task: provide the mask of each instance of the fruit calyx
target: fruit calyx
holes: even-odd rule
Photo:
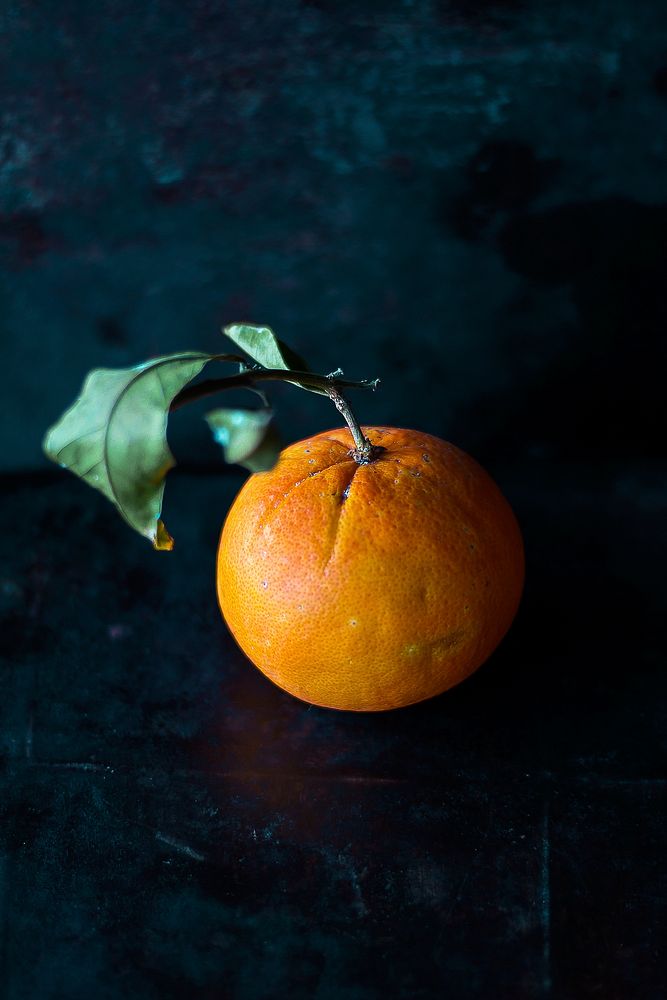
[[[378,459],[382,453],[386,450],[384,447],[372,444],[368,438],[365,438],[365,444],[362,449],[358,448],[351,449],[348,453],[349,457],[353,459],[357,464],[362,465],[370,464]]]

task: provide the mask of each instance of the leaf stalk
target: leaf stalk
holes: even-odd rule
[[[186,404],[208,397],[224,390],[235,388],[253,388],[256,382],[272,380],[276,381],[297,382],[305,387],[330,395],[332,387],[335,391],[341,388],[368,389],[375,390],[380,380],[348,380],[319,375],[309,372],[302,372],[293,370],[256,368],[233,375],[204,381],[184,388],[172,401],[170,409],[175,410]]]

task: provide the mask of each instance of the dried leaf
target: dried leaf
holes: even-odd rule
[[[280,451],[280,443],[273,421],[273,412],[269,409],[251,411],[242,409],[220,408],[207,414],[205,418],[218,444],[222,446],[227,463],[240,464],[253,472],[266,471],[275,465]]]
[[[237,323],[226,326],[223,331],[235,344],[243,350],[254,360],[265,368],[292,371],[308,372],[309,368],[304,360],[290,348],[280,340],[276,336],[272,329],[268,327]],[[295,384],[305,389],[323,395],[327,395],[323,389],[311,386],[297,380],[290,380]]]
[[[43,446],[47,456],[80,477],[111,500],[128,523],[151,541],[156,549],[170,550],[174,543],[160,519],[165,476],[175,463],[165,438],[169,407],[173,399],[203,368],[214,356],[198,352],[189,352],[165,356],[128,369],[96,369],[87,376],[80,395],[73,405],[47,433]]]

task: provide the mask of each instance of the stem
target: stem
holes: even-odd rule
[[[338,389],[334,383],[326,391],[338,410],[344,418],[349,428],[355,443],[355,448],[351,453],[353,458],[360,464],[367,464],[374,460],[380,449],[373,445],[363,432],[348,402]]]
[[[255,382],[274,380],[297,383],[308,389],[317,391],[329,395],[331,387],[375,389],[379,380],[361,380],[357,381],[338,379],[333,380],[327,376],[318,375],[313,373],[281,369],[260,369],[249,369],[235,375],[204,381],[187,387],[177,394],[172,403],[170,409],[175,410],[186,404],[202,399],[227,389],[238,388],[253,388]]]

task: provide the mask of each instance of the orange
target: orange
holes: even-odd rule
[[[405,706],[439,694],[467,677],[487,659],[509,627],[518,607],[524,579],[524,556],[520,531],[511,508],[489,475],[470,457],[452,444],[420,431],[368,426],[363,433],[381,450],[376,460],[361,466],[351,456],[353,440],[347,428],[325,432],[286,447],[273,470],[251,475],[226,516],[218,551],[217,582],[220,607],[231,632],[248,658],[279,687],[310,703],[342,710],[377,711]]]

